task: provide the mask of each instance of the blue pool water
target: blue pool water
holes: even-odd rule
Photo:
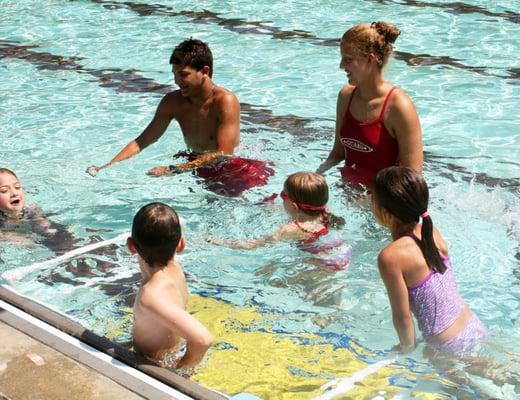
[[[16,171],[25,187],[29,203],[36,203],[77,236],[79,246],[90,242],[92,235],[106,240],[128,230],[133,216],[139,207],[153,200],[169,203],[185,218],[188,247],[182,259],[193,294],[212,302],[213,314],[233,319],[233,313],[253,309],[263,322],[248,328],[271,337],[306,337],[314,348],[325,343],[351,353],[353,360],[368,365],[390,357],[388,351],[396,342],[388,302],[375,262],[379,250],[389,241],[388,235],[375,224],[369,210],[335,187],[340,175],[336,169],[326,175],[332,188],[330,210],[348,220],[341,233],[353,247],[353,262],[345,272],[315,272],[298,250],[285,242],[253,251],[237,251],[207,243],[208,235],[238,240],[270,233],[286,219],[281,210],[256,204],[266,195],[280,190],[286,175],[301,169],[315,169],[329,152],[332,143],[337,92],[347,79],[339,66],[338,37],[353,24],[382,19],[396,24],[402,32],[396,43],[396,53],[386,72],[387,78],[405,90],[417,105],[424,136],[425,174],[431,187],[431,215],[448,242],[461,293],[489,329],[491,339],[519,359],[520,327],[520,61],[520,10],[517,0],[487,1],[332,1],[313,6],[304,1],[200,1],[196,3],[185,1],[0,1],[0,136],[0,165]],[[190,35],[208,42],[215,56],[214,82],[236,92],[242,107],[240,155],[275,162],[276,173],[267,186],[251,190],[239,198],[224,198],[208,191],[189,174],[157,180],[144,175],[149,168],[170,163],[171,155],[183,148],[182,134],[174,122],[161,140],[131,160],[101,172],[95,180],[84,173],[87,166],[106,163],[147,125],[163,93],[174,87],[168,59],[174,46]],[[136,262],[121,246],[99,255],[90,255],[84,263],[63,264],[32,274],[15,285],[15,289],[57,308],[92,329],[124,343],[130,337],[129,310],[139,279]],[[219,390],[230,393],[243,390],[268,398],[315,398],[321,383],[354,373],[341,359],[331,368],[327,356],[296,360],[288,356],[310,344],[300,344],[280,357],[265,355],[273,369],[271,384],[252,378],[238,391],[227,371],[233,371],[234,364],[257,358],[242,348],[221,367]],[[475,385],[456,386],[449,376],[431,366],[419,350],[397,361],[394,369],[362,393],[370,398],[412,398],[419,393],[430,398],[514,398],[514,385],[491,383],[475,377]],[[0,272],[52,258],[54,254],[43,246],[26,248],[0,243]],[[208,363],[230,350],[222,338],[210,353]],[[300,385],[295,395],[290,379],[278,384],[278,369],[287,371]],[[216,386],[210,371],[201,371],[200,383]],[[317,365],[323,365],[320,373],[309,372]],[[500,352],[492,356],[504,362]],[[103,261],[115,264],[105,269]]]

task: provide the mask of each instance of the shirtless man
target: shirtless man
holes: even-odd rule
[[[170,175],[214,163],[224,155],[232,155],[240,139],[240,107],[237,97],[227,89],[217,86],[212,82],[213,58],[210,50],[206,43],[195,39],[187,39],[175,48],[169,61],[172,66],[172,71],[179,89],[169,93],[163,97],[152,120],[142,133],[128,144],[108,163],[102,166],[90,166],[86,171],[93,177],[100,170],[132,157],[156,141],[163,135],[172,119],[176,119],[180,126],[187,146],[195,156],[189,158],[188,162],[175,165],[154,167],[148,172],[149,176]]]
[[[188,293],[185,275],[181,266],[174,258],[175,254],[182,251],[185,246],[178,217],[174,210],[162,203],[150,203],[140,209],[134,218],[132,226],[132,235],[127,241],[128,250],[133,254],[137,253],[142,276],[142,282],[134,306],[133,345],[137,352],[167,367],[174,367],[181,375],[190,375],[185,371],[193,368],[198,364],[213,341],[211,333],[187,311]],[[181,339],[186,340],[186,350],[183,355],[177,354],[181,348]]]

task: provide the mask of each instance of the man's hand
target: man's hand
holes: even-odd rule
[[[92,165],[87,168],[86,172],[93,177],[94,177],[98,174],[96,173],[103,167],[100,167]]]
[[[147,174],[147,175],[154,176],[160,176],[170,174],[170,170],[168,166],[158,166],[160,167],[155,167],[148,171]]]
[[[95,177],[100,170],[108,167],[112,165],[113,163],[113,161],[101,166],[97,166],[93,165],[88,167],[86,171],[87,173],[93,177]]]

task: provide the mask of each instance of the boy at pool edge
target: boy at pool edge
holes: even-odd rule
[[[179,218],[175,211],[165,204],[156,202],[142,207],[134,217],[131,236],[126,242],[130,253],[137,255],[142,277],[142,282],[134,304],[133,346],[136,352],[166,367],[174,368],[178,374],[188,377],[192,375],[194,367],[200,362],[213,341],[211,333],[186,310],[188,295],[186,280],[182,267],[175,259],[175,254],[181,252],[185,247],[185,241],[182,236]],[[186,342],[184,355],[176,357],[182,350],[183,338]],[[172,362],[167,361],[173,356]]]

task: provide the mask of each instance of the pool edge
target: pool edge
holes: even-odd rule
[[[78,323],[36,301],[24,297],[5,285],[0,285],[0,320],[80,363],[84,364],[103,375],[145,398],[156,399],[166,399],[225,400],[229,398],[225,395],[214,391],[180,376],[171,371],[152,364],[145,359],[115,343],[83,327]]]

